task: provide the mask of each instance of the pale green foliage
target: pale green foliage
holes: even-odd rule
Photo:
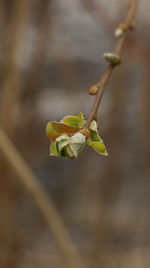
[[[78,153],[81,151],[85,144],[89,145],[91,147],[98,153],[104,155],[108,155],[106,149],[105,145],[101,139],[98,132],[97,125],[97,121],[93,120],[89,128],[89,137],[87,137],[79,131],[84,127],[84,126],[86,122],[83,117],[83,115],[80,111],[76,116],[67,116],[62,119],[61,122],[57,122],[53,121],[49,122],[46,127],[46,133],[47,137],[51,140],[50,149],[50,154],[54,156],[58,156],[70,159],[74,159],[78,157]]]

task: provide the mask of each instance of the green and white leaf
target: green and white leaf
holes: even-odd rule
[[[105,156],[109,155],[108,154],[104,143],[102,142],[104,141],[100,141],[96,142],[90,141],[90,139],[88,139],[87,142],[88,145],[93,148],[96,152]]]
[[[75,134],[71,137],[71,141],[75,146],[77,150],[77,152],[80,152],[85,144],[86,140],[86,137],[81,133],[79,132]]]
[[[83,127],[86,122],[87,121],[83,119],[83,115],[81,111],[80,113],[77,114],[77,116],[72,116],[74,115],[64,117],[61,121],[61,122],[66,124],[75,128],[80,129]]]
[[[97,127],[97,122],[94,120],[93,120],[89,128],[90,134],[89,138],[87,139],[86,143],[91,147],[98,153],[106,156],[108,155],[105,144],[104,143],[102,139],[100,138]]]

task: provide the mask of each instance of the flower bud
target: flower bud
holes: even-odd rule
[[[118,55],[114,53],[111,53],[107,52],[109,53],[104,53],[103,56],[104,59],[108,62],[112,64],[116,65],[121,63],[121,59],[119,55],[118,57]]]

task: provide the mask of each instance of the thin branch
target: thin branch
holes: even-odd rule
[[[73,268],[84,268],[85,266],[82,261],[79,254],[77,249],[73,242],[63,221],[59,213],[56,209],[51,199],[46,193],[37,178],[28,165],[22,157],[11,141],[0,126],[0,150],[2,154],[6,159],[18,176],[18,180],[31,196],[37,205],[46,221],[48,226],[54,237],[58,245],[66,260],[68,267]]]
[[[5,59],[4,66],[4,76],[2,84],[2,93],[0,111],[0,122],[4,129],[8,132],[10,136],[13,136],[15,128],[13,124],[12,116],[14,108],[19,99],[20,90],[22,85],[22,78],[19,67],[16,63],[16,59],[18,58],[18,51],[24,40],[22,38],[22,26],[27,25],[30,8],[30,0],[14,0],[13,3],[11,18],[11,22],[9,23],[7,36],[9,37],[8,44],[6,41],[6,51],[6,55],[4,55]]]
[[[107,32],[112,34],[112,30],[113,30],[117,22],[115,18],[110,17],[110,15],[106,9],[101,3],[95,4],[93,0],[93,2],[90,2],[86,0],[82,0],[85,7],[89,13],[94,19],[95,21],[104,26]],[[128,38],[128,47],[130,47],[128,53],[133,54],[131,55],[140,61],[140,62],[143,61],[149,68],[149,48],[145,46],[141,39],[137,38],[138,37],[134,35],[134,37],[130,35]]]
[[[99,84],[99,88],[93,104],[91,112],[84,127],[87,128],[88,128],[93,119],[95,119],[97,115],[98,110],[102,99],[102,97],[108,81],[113,71],[117,65],[113,64],[109,64],[109,65],[104,73],[102,77],[98,83]],[[126,18],[123,24],[127,30],[130,26],[133,21],[137,8],[139,0],[131,0],[130,7]],[[125,41],[126,34],[124,32],[124,34],[122,37],[118,38],[115,49],[114,48],[114,53],[120,56],[121,52],[122,52]]]

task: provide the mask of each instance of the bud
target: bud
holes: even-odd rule
[[[124,34],[124,30],[120,28],[117,28],[114,33],[115,37],[117,37],[118,38],[123,36]]]
[[[98,130],[97,124],[96,120],[93,120],[90,125],[89,129],[97,132]]]
[[[69,159],[74,159],[78,157],[77,151],[74,145],[75,144],[69,144],[65,146],[62,151],[61,156],[64,157],[65,157]]]
[[[71,142],[71,138],[70,137],[66,135],[63,135],[59,137],[56,140],[56,149],[59,156],[71,159],[75,159],[78,155],[77,156],[77,151],[75,147]]]
[[[98,83],[89,88],[88,93],[91,95],[96,95],[100,85]]]
[[[103,58],[108,62],[112,64],[117,65],[121,63],[121,59],[120,56],[116,55],[118,54],[112,53],[106,52],[108,53],[104,53],[103,56]]]
[[[120,38],[118,37],[122,37],[127,30],[127,29],[126,25],[122,23],[121,25],[120,23],[114,33],[115,37]]]
[[[63,135],[57,138],[56,141],[56,149],[59,156],[64,157],[70,159],[74,159],[78,157],[78,153],[80,152],[84,145],[86,140],[86,137],[82,134],[79,132],[70,137],[66,135]]]
[[[80,152],[84,145],[85,145],[86,139],[85,135],[83,135],[83,134],[79,132],[75,134],[71,137],[71,141],[75,146],[77,150],[77,152]]]

